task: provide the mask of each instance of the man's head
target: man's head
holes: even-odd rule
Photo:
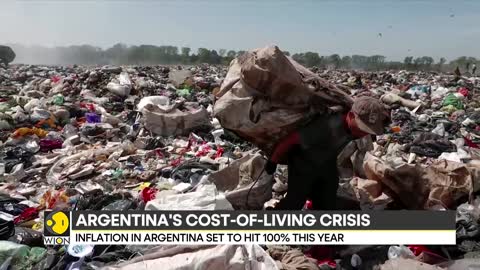
[[[354,103],[349,113],[350,122],[348,127],[354,132],[356,128],[363,132],[369,134],[379,135],[384,133],[384,129],[387,122],[389,118],[389,114],[381,102],[377,99],[370,97],[365,96],[355,99]]]

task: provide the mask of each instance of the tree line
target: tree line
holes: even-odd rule
[[[231,60],[246,52],[222,49],[217,50],[204,48],[200,48],[194,52],[190,47],[162,46],[147,45],[129,46],[119,43],[107,49],[86,45],[62,47],[44,47],[38,46],[28,47],[16,44],[10,44],[18,56],[15,62],[19,63],[36,64],[65,65],[69,64],[90,65],[122,64],[129,65],[182,64],[199,64],[204,63],[222,65],[227,65]],[[379,55],[366,56],[362,55],[342,56],[335,54],[327,56],[322,56],[315,52],[304,52],[291,55],[293,59],[308,67],[317,67],[323,69],[352,69],[375,70],[397,70],[401,69],[414,70],[452,70],[458,66],[462,71],[470,70],[473,64],[478,65],[477,58],[462,56],[449,62],[443,57],[436,61],[431,56],[414,57],[409,55],[402,61],[387,61],[385,56]],[[289,51],[284,52],[290,56]]]

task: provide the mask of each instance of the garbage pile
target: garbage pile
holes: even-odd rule
[[[82,210],[220,210],[261,209],[287,192],[287,169],[281,166],[273,177],[262,172],[266,161],[259,150],[220,125],[213,115],[214,92],[218,91],[227,73],[227,67],[205,65],[190,67],[138,66],[106,66],[102,67],[13,65],[8,68],[0,68],[0,269],[100,269],[180,269],[336,269],[461,269],[480,259],[480,198],[476,198],[480,189],[480,78],[422,72],[367,72],[311,70],[352,97],[367,95],[377,97],[392,109],[392,123],[385,135],[358,140],[347,146],[337,160],[342,182],[338,197],[351,202],[343,209],[426,209],[434,211],[449,209],[457,209],[457,246],[447,247],[428,246],[346,247],[325,250],[320,247],[299,247],[244,245],[193,246],[119,246],[45,247],[42,239],[44,211],[49,209]]]

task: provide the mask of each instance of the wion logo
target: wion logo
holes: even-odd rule
[[[66,245],[70,244],[70,240],[69,233],[70,235],[69,224],[70,226],[69,217],[69,213],[61,211],[45,211],[44,220],[44,245]]]

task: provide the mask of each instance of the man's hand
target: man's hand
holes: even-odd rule
[[[280,200],[274,199],[273,198],[268,201],[264,203],[264,210],[275,210],[276,205],[280,202],[278,201]]]
[[[270,175],[273,175],[275,172],[277,168],[277,164],[273,162],[270,160],[268,160],[265,166],[265,172]]]

